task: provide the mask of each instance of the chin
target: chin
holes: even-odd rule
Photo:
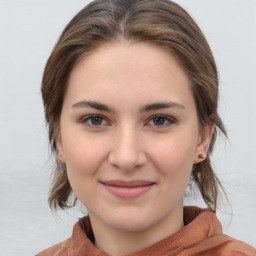
[[[130,232],[138,232],[143,231],[151,227],[149,223],[141,222],[134,220],[126,220],[126,222],[114,223],[113,222],[113,227],[119,230]]]
[[[127,211],[126,213],[121,215],[120,213],[112,215],[112,216],[113,217],[108,219],[108,224],[112,226],[114,228],[125,231],[133,232],[137,232],[142,231],[151,227],[153,224],[152,214],[143,214],[140,212],[131,212]]]

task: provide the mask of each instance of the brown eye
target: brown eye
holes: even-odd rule
[[[153,121],[154,125],[164,125],[166,121],[166,118],[164,117],[158,116],[160,117],[157,117],[153,118]]]
[[[105,119],[105,118],[99,115],[88,115],[90,116],[85,116],[87,117],[82,118],[80,122],[84,124],[89,127],[96,128],[100,128],[104,126],[108,125],[108,123]]]
[[[99,116],[95,116],[91,117],[91,124],[94,125],[101,125],[103,121],[103,118]]]
[[[156,115],[152,117],[147,124],[150,126],[161,128],[167,127],[177,122],[175,120],[173,117],[164,115]]]

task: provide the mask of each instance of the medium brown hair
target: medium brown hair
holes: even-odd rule
[[[116,43],[124,40],[130,42],[146,42],[163,47],[173,53],[179,60],[189,76],[196,105],[200,131],[202,132],[207,125],[214,125],[214,131],[207,157],[203,162],[194,165],[191,176],[193,180],[198,187],[205,202],[211,210],[216,211],[217,204],[218,190],[221,185],[212,168],[209,155],[213,149],[217,133],[217,128],[226,135],[224,126],[217,112],[218,94],[218,77],[216,65],[210,48],[202,32],[195,22],[187,12],[177,4],[168,0],[95,0],[84,8],[71,20],[62,33],[47,62],[42,79],[42,94],[45,110],[45,114],[49,129],[49,138],[56,161],[56,166],[49,197],[50,208],[65,208],[76,204],[76,196],[72,199],[72,190],[68,179],[65,165],[60,163],[56,155],[56,139],[58,134],[63,101],[68,84],[68,79],[71,71],[78,61],[96,48],[105,43]]]

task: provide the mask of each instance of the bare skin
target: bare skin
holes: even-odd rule
[[[59,159],[66,164],[69,180],[75,194],[88,210],[94,232],[96,247],[112,255],[124,255],[138,251],[163,239],[183,228],[183,196],[194,164],[204,160],[198,155],[207,153],[212,133],[212,128],[206,129],[203,135],[199,133],[198,122],[196,108],[191,89],[189,78],[175,57],[164,49],[150,44],[123,42],[115,45],[103,45],[82,59],[74,68],[71,73],[67,92],[65,96],[61,117],[60,132],[57,145],[59,153],[64,154]]]

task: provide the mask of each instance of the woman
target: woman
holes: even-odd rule
[[[71,238],[42,252],[38,255],[191,255],[256,255],[254,248],[223,234],[221,226],[214,213],[217,207],[218,186],[221,186],[211,167],[210,154],[213,148],[218,129],[226,135],[224,126],[217,112],[218,90],[218,76],[213,56],[205,38],[193,19],[179,5],[167,0],[117,0],[113,1],[95,0],[77,14],[66,27],[47,62],[42,83],[42,93],[49,130],[49,136],[53,151],[56,155],[56,169],[49,200],[52,208],[64,208],[74,205],[77,199],[88,209],[88,216],[83,218],[75,225]],[[208,208],[183,207],[183,198],[189,179],[197,185]],[[76,196],[72,203],[72,192]]]

